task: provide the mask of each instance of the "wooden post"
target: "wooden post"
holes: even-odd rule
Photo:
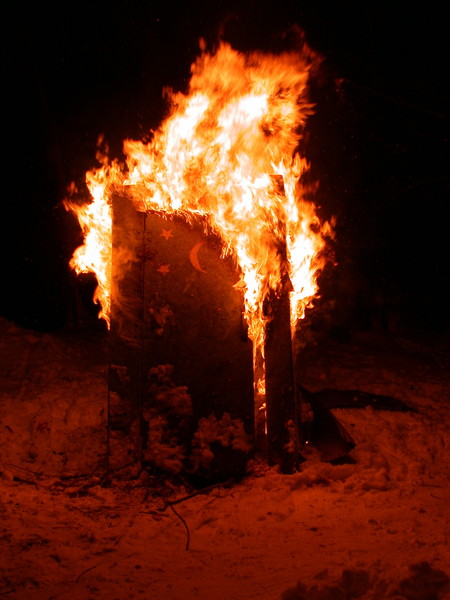
[[[280,294],[277,298],[274,292],[268,302],[270,320],[267,326],[264,352],[265,356],[265,377],[266,399],[267,429],[267,448],[269,464],[279,465],[281,473],[293,473],[297,467],[299,452],[298,428],[296,406],[296,394],[294,378],[290,319],[290,306],[289,295],[291,288],[289,279],[286,274]]]

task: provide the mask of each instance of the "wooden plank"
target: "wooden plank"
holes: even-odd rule
[[[142,341],[143,319],[143,263],[142,256],[145,215],[134,208],[131,198],[125,187],[113,199],[111,316],[110,339],[110,358],[108,396],[108,461],[110,471],[120,471],[131,476],[140,470],[141,462],[142,394]]]

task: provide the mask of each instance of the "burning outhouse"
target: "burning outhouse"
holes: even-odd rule
[[[88,173],[87,182],[93,202],[86,207],[74,207],[86,236],[85,245],[76,252],[71,264],[79,271],[95,271],[99,282],[98,300],[111,329],[112,349],[109,394],[109,443],[110,467],[116,469],[144,462],[167,469],[210,470],[247,459],[255,446],[286,471],[293,470],[298,449],[298,435],[291,341],[292,331],[317,292],[316,276],[325,262],[323,251],[331,226],[318,220],[313,203],[305,198],[302,177],[309,167],[298,146],[311,105],[308,100],[308,80],[316,58],[308,47],[275,55],[258,52],[243,54],[222,43],[215,54],[204,52],[193,66],[188,93],[171,93],[172,113],[148,141],[124,141],[125,166],[102,156],[102,167]]]

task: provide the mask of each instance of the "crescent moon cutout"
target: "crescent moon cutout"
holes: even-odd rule
[[[189,257],[191,263],[195,269],[201,272],[206,273],[208,273],[201,266],[199,262],[198,254],[200,249],[204,242],[202,241],[201,241],[194,246],[190,252]]]

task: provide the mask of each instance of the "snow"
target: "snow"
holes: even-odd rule
[[[332,411],[356,441],[352,463],[332,466],[310,449],[298,473],[284,475],[256,460],[248,476],[239,482],[198,491],[184,487],[144,471],[138,479],[124,480],[102,475],[106,440],[107,342],[106,336],[75,333],[55,335],[24,330],[0,319],[0,513],[0,596],[20,600],[156,599],[167,600],[319,600],[364,599],[429,600],[450,598],[450,469],[450,357],[446,340],[388,338],[370,334],[354,335],[349,343],[322,340],[303,349],[298,361],[301,384],[312,392],[327,387],[354,389],[394,396],[415,410],[407,412],[351,408]]]

